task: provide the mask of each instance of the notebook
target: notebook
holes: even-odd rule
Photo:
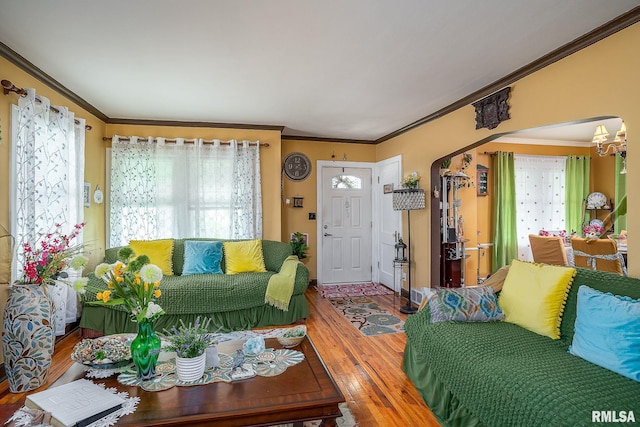
[[[86,379],[81,379],[39,392],[27,396],[25,404],[28,408],[44,410],[52,414],[51,424],[55,427],[84,427],[121,408],[126,399],[103,388]]]

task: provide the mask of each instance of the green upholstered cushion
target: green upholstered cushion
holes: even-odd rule
[[[577,288],[584,283],[605,291],[640,298],[640,280],[625,278],[608,273],[578,269],[567,302],[561,325],[561,340],[554,340],[534,333],[514,324],[503,322],[475,323],[430,323],[426,309],[409,317],[405,324],[407,342],[419,363],[428,364],[434,375],[469,412],[473,414],[486,426],[522,426],[545,425],[564,426],[591,425],[592,410],[631,411],[640,414],[640,383],[634,381],[572,355],[567,350],[572,338],[576,314]],[[419,366],[404,370],[408,373],[419,371]]]

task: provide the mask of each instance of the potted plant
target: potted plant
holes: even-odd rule
[[[290,241],[290,246],[291,244],[293,254],[297,256],[300,260],[306,258],[306,251],[308,248],[303,234],[299,232],[295,232],[292,237]]]
[[[169,344],[165,349],[176,352],[176,372],[179,380],[185,382],[191,382],[196,381],[202,377],[205,369],[206,355],[206,351],[208,347],[216,343],[216,338],[215,334],[209,333],[208,329],[211,319],[207,317],[203,322],[198,316],[193,324],[189,323],[187,326],[180,318],[180,327],[172,327],[171,331],[164,330],[166,335],[165,338]]]

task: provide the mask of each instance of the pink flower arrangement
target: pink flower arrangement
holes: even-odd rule
[[[597,238],[602,235],[605,231],[604,227],[601,226],[596,224],[591,224],[593,225],[588,225],[583,228],[583,235],[587,238]]]
[[[70,268],[77,270],[82,270],[86,265],[89,259],[82,255],[84,245],[80,244],[72,245],[72,241],[78,237],[85,224],[81,223],[74,226],[70,234],[66,235],[61,232],[62,224],[56,224],[56,230],[52,233],[46,234],[34,245],[27,242],[23,246],[25,260],[23,270],[23,275],[22,282],[29,284],[53,284],[58,277],[66,277],[65,269]]]

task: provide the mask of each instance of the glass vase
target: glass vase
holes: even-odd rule
[[[161,341],[155,333],[152,322],[147,319],[138,322],[138,334],[131,343],[131,353],[134,364],[136,368],[138,378],[142,380],[148,380],[156,377],[156,364],[161,348]]]

